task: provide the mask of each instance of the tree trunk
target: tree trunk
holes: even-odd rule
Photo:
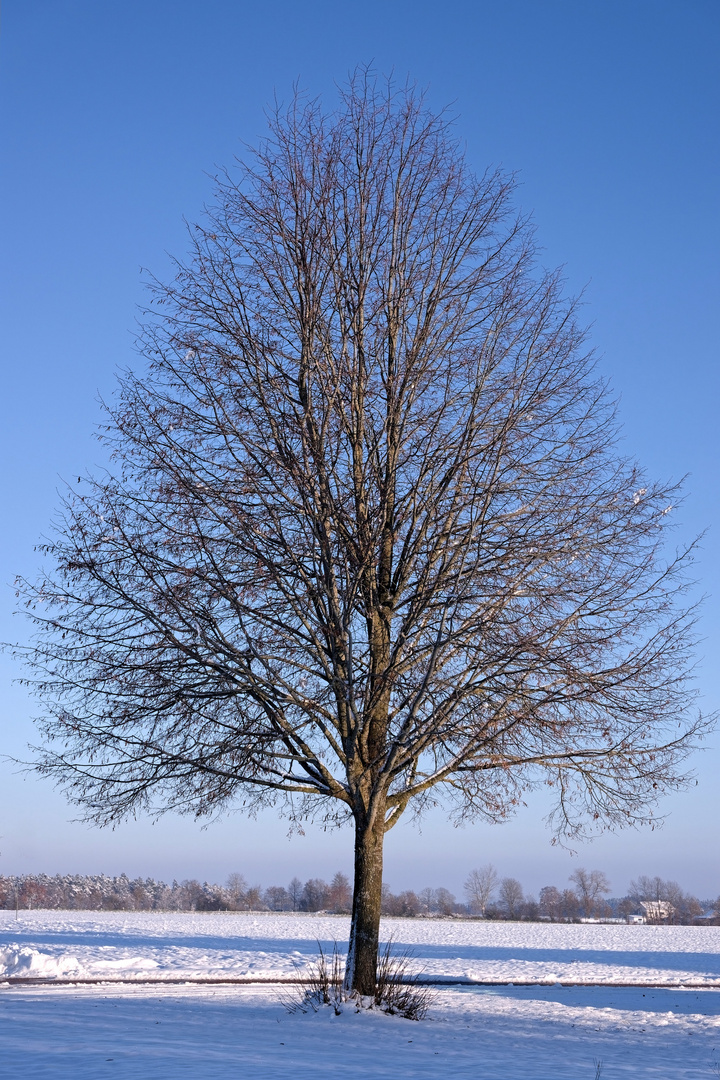
[[[384,828],[384,815],[378,815],[373,826],[368,826],[366,822],[356,822],[353,902],[349,945],[345,981],[345,989],[364,996],[374,995],[376,987],[377,962],[381,908]]]

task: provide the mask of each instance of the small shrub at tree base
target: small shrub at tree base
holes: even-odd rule
[[[407,952],[392,954],[392,941],[388,941],[383,952],[379,955],[375,991],[373,997],[363,997],[344,988],[345,963],[335,941],[331,954],[326,952],[318,941],[319,956],[309,970],[295,963],[295,969],[302,982],[290,992],[282,995],[280,1000],[290,1014],[316,1012],[325,1007],[331,1007],[336,1015],[340,1015],[348,1005],[358,1011],[366,1007],[413,1020],[422,1020],[426,1015],[433,996],[431,988],[420,983],[418,974],[411,970],[412,956]]]
[[[298,1013],[317,1012],[324,1006],[331,1006],[336,1015],[340,1015],[347,998],[343,990],[344,966],[344,959],[338,950],[337,941],[333,945],[332,953],[328,955],[318,941],[319,956],[308,972],[293,960],[296,973],[304,980],[294,991],[281,996],[281,1001],[290,1014]]]
[[[388,941],[384,951],[379,955],[376,990],[374,1001],[376,1006],[393,1015],[399,1015],[411,1020],[420,1020],[425,1017],[432,1001],[433,995],[431,988],[419,982],[419,975],[411,971],[412,956],[407,951],[396,955],[392,954],[392,941]]]

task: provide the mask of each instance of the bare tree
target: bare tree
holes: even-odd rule
[[[327,901],[327,905],[329,910],[336,913],[350,913],[352,905],[352,889],[348,878],[342,872],[337,872],[334,876],[329,887]]]
[[[418,898],[414,891],[410,890],[405,890],[394,897],[394,907],[393,914],[403,917],[411,917],[418,914],[420,907],[420,903]]]
[[[617,906],[618,914],[629,923],[631,917],[635,912],[636,904],[630,896],[623,897]]]
[[[537,921],[539,916],[539,903],[532,894],[527,894],[524,898],[524,900],[521,911],[522,917],[531,921]]]
[[[289,884],[288,889],[288,894],[293,911],[299,911],[302,899],[303,885],[299,878],[294,877]]]
[[[432,115],[412,88],[399,92],[362,72],[354,77],[332,114],[298,96],[271,116],[269,138],[235,173],[222,176],[206,223],[192,230],[193,255],[167,287],[159,283],[142,341],[148,372],[125,375],[102,436],[116,461],[109,475],[83,478],[45,550],[50,569],[25,592],[39,632],[31,658],[45,711],[42,770],[58,779],[91,820],[104,824],[145,809],[211,815],[236,800],[250,812],[280,799],[291,817],[354,823],[356,854],[347,986],[364,995],[374,992],[385,834],[411,805],[418,813],[442,798],[460,817],[501,821],[530,786],[549,783],[558,794],[552,828],[575,837],[588,822],[613,826],[647,820],[658,795],[684,782],[680,763],[699,729],[687,684],[692,617],[679,599],[686,551],[665,563],[661,554],[677,489],[652,482],[617,454],[614,405],[596,375],[558,277],[535,268],[530,225],[512,214],[512,180],[496,172],[471,175],[443,115]]]
[[[596,870],[588,871],[583,868],[577,868],[568,878],[576,885],[582,910],[585,917],[589,918],[593,916],[597,905],[604,895],[610,892],[610,885],[606,876],[602,871]]]
[[[524,900],[522,885],[517,879],[506,877],[501,880],[499,887],[499,899],[501,907],[503,911],[509,919],[514,919],[518,917]]]
[[[572,921],[579,919],[580,910],[580,901],[575,891],[571,889],[567,889],[563,891],[561,898],[561,908],[563,919]]]
[[[263,898],[265,906],[272,911],[284,911],[293,905],[286,889],[281,886],[270,886],[265,890]]]
[[[321,879],[309,879],[304,883],[300,905],[301,910],[312,912],[326,909],[329,897],[329,888],[326,882]]]
[[[260,885],[256,885],[247,888],[242,905],[249,910],[256,911],[261,910],[265,910],[266,906],[263,897],[263,891]]]
[[[481,867],[471,871],[464,885],[464,889],[471,909],[474,913],[478,913],[484,917],[486,909],[497,886],[499,878],[493,864],[486,864]]]
[[[556,886],[546,886],[540,889],[539,898],[539,913],[552,921],[557,921],[563,917],[562,895]]]
[[[440,914],[448,916],[453,914],[456,909],[456,900],[454,895],[445,887],[440,887],[435,891],[436,899],[437,909]]]
[[[667,899],[666,890],[666,882],[658,876],[652,877],[645,875],[640,875],[637,879],[631,880],[629,888],[629,896],[637,902],[647,901],[656,902],[664,901]]]
[[[677,881],[667,879],[664,883],[664,898],[669,906],[669,921],[673,923],[678,922],[689,922],[702,913],[702,908],[696,898],[685,893]]]
[[[247,883],[243,875],[238,872],[233,872],[228,877],[226,887],[231,899],[236,906],[245,906],[245,895],[247,887]]]
[[[420,910],[426,913],[437,911],[437,895],[436,890],[430,887],[425,887],[418,895],[418,899],[420,906]]]

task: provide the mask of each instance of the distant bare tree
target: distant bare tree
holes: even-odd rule
[[[413,890],[404,890],[395,897],[395,913],[399,916],[403,916],[408,917],[417,915],[420,909],[420,904],[417,896]]]
[[[233,872],[228,877],[226,887],[229,895],[233,903],[238,907],[244,906],[245,894],[247,884],[243,875],[237,872]]]
[[[168,286],[154,286],[157,305],[142,338],[148,373],[125,375],[102,437],[114,456],[111,474],[84,479],[44,551],[52,567],[37,585],[22,585],[39,633],[30,657],[45,712],[41,770],[63,783],[91,820],[104,824],[145,809],[214,815],[237,799],[250,812],[280,800],[289,816],[354,823],[354,894],[347,971],[349,989],[374,994],[385,834],[411,805],[418,812],[444,798],[459,817],[501,821],[530,786],[549,783],[558,795],[553,827],[574,837],[585,823],[617,825],[647,820],[656,797],[684,782],[680,764],[703,724],[688,715],[692,613],[679,602],[686,551],[665,562],[661,554],[677,489],[652,482],[617,453],[614,405],[597,377],[558,276],[536,269],[529,224],[512,213],[512,180],[496,172],[472,176],[442,114],[433,116],[412,88],[397,92],[360,71],[331,114],[298,96],[271,117],[271,135],[236,176],[223,176],[207,222],[193,230],[193,254]]]
[[[328,904],[329,888],[326,882],[321,879],[316,878],[307,880],[303,887],[300,905],[301,910],[311,912],[324,910]]]
[[[685,894],[679,883],[673,880],[668,880],[663,883],[663,898],[672,906],[675,916],[681,918],[683,917],[688,906],[688,902],[692,899]]]
[[[273,911],[282,911],[287,909],[292,906],[287,890],[281,886],[270,886],[265,891],[263,898],[265,906]]]
[[[619,901],[618,908],[618,913],[624,920],[629,923],[631,915],[635,913],[636,904],[630,896],[626,896]]]
[[[289,884],[288,889],[288,893],[291,903],[293,912],[299,910],[301,905],[303,889],[303,885],[299,878],[294,877]]]
[[[506,877],[501,880],[499,887],[499,899],[502,910],[509,919],[514,919],[518,917],[523,903],[524,897],[522,886],[518,880],[510,877]]]
[[[567,889],[562,891],[561,902],[562,917],[567,920],[572,921],[578,919],[580,914],[580,901],[575,891],[571,889]]]
[[[525,895],[523,904],[521,910],[522,917],[532,921],[537,921],[539,914],[539,903],[532,894]]]
[[[704,913],[704,906],[697,897],[683,891],[675,881],[667,882],[668,890],[667,894],[668,900],[672,907],[671,921],[678,923],[691,924]]]
[[[420,906],[420,910],[429,913],[433,912],[437,910],[437,903],[436,890],[426,886],[418,895],[418,898]]]
[[[665,901],[667,898],[666,882],[658,876],[652,877],[645,875],[640,875],[638,878],[631,881],[629,889],[629,896],[637,902],[647,901],[656,902]]]
[[[602,871],[596,870],[588,871],[583,868],[578,868],[568,878],[576,885],[582,911],[584,916],[589,918],[593,916],[598,902],[606,894],[610,892],[610,885],[606,876]]]
[[[477,869],[471,871],[464,885],[464,889],[471,909],[474,913],[478,913],[484,917],[488,905],[497,886],[499,879],[496,871],[493,865],[488,863]]]
[[[180,910],[196,910],[200,904],[205,900],[205,894],[202,885],[195,879],[187,879],[182,882],[179,890]]]
[[[553,921],[558,921],[563,917],[562,898],[560,891],[554,886],[546,886],[540,889],[539,898],[539,913]]]
[[[352,888],[347,876],[338,871],[334,876],[329,887],[326,901],[328,910],[337,913],[350,913],[352,905]]]
[[[263,897],[263,889],[258,885],[247,887],[243,900],[243,906],[248,910],[255,911],[264,910],[266,906]]]
[[[446,887],[440,887],[435,891],[436,903],[438,912],[443,915],[452,915],[456,909],[456,898]]]
[[[677,898],[678,900],[685,894],[682,888],[678,882],[674,880],[665,880],[665,891],[667,899],[674,903]]]

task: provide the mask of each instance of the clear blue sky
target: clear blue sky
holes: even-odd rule
[[[452,103],[470,160],[479,170],[492,163],[518,172],[520,204],[534,214],[547,265],[564,264],[571,292],[585,288],[586,314],[602,364],[621,400],[626,448],[659,477],[690,475],[679,539],[708,527],[697,572],[706,601],[699,681],[706,709],[718,706],[717,656],[720,643],[720,536],[718,505],[718,71],[720,11],[718,0],[479,0],[274,3],[262,6],[235,0],[5,0],[0,31],[0,213],[2,364],[0,582],[35,571],[34,546],[53,516],[60,479],[77,475],[99,460],[91,432],[99,419],[98,396],[111,394],[116,368],[133,362],[132,327],[143,294],[140,267],[166,275],[169,253],[185,254],[184,218],[195,220],[213,191],[208,175],[264,133],[263,107],[274,95],[287,96],[294,81],[326,97],[358,62],[426,84],[434,107]],[[350,869],[350,835],[313,832],[287,840],[287,824],[235,816],[203,832],[191,821],[136,822],[108,834],[68,822],[74,813],[46,783],[0,762],[0,872],[77,871],[225,878],[234,869],[266,884]],[[564,881],[576,864],[603,868],[619,894],[637,872],[676,878],[703,897],[720,893],[720,734],[697,760],[698,787],[666,801],[664,830],[606,837],[581,851],[577,861],[550,847],[540,820],[544,807],[534,800],[508,826],[453,829],[437,814],[421,833],[404,824],[389,835],[386,876],[393,888],[445,884],[458,893],[468,869],[489,860],[533,889]],[[11,679],[18,674],[8,657],[0,658],[0,753],[23,755],[32,733],[32,704]],[[14,640],[26,634],[8,586],[0,603],[0,637]]]

